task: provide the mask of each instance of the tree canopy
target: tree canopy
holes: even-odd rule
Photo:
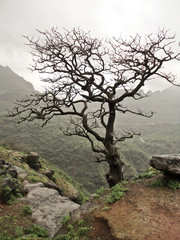
[[[122,180],[122,162],[117,150],[116,144],[128,138],[131,138],[138,133],[130,131],[125,131],[122,135],[118,135],[114,128],[116,113],[130,113],[145,117],[152,117],[153,112],[145,113],[139,109],[133,110],[124,105],[125,98],[132,98],[136,101],[149,96],[141,90],[147,82],[157,77],[156,81],[163,79],[175,85],[175,77],[171,72],[167,73],[163,68],[165,63],[175,60],[179,60],[179,53],[174,53],[171,47],[174,43],[174,36],[169,36],[167,31],[163,29],[159,30],[157,34],[152,34],[142,37],[139,35],[126,39],[114,37],[108,40],[99,40],[90,36],[90,32],[85,32],[81,29],[65,30],[61,33],[53,27],[51,31],[38,31],[40,35],[38,39],[30,38],[26,36],[28,46],[30,46],[33,59],[32,71],[38,71],[41,75],[41,79],[49,85],[43,93],[36,93],[29,96],[22,100],[18,100],[14,109],[10,116],[20,115],[19,122],[26,121],[32,121],[36,119],[42,120],[42,126],[46,125],[53,117],[69,115],[71,117],[66,127],[62,129],[63,133],[69,136],[76,135],[86,138],[90,142],[92,149],[96,154],[96,162],[106,161],[109,164],[110,170],[106,177],[111,187]]]

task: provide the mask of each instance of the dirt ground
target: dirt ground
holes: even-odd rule
[[[150,180],[143,180],[134,184],[129,185],[127,193],[118,201],[112,205],[108,204],[106,206],[110,208],[106,210],[102,210],[105,206],[98,210],[94,211],[93,216],[92,214],[93,221],[91,233],[91,238],[95,240],[165,240],[180,240],[180,190],[173,190],[166,188],[154,187],[150,185]]]

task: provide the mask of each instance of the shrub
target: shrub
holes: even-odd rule
[[[169,180],[167,184],[168,187],[174,190],[180,189],[180,181],[176,180]]]
[[[87,235],[87,234],[90,229],[89,227],[79,227],[78,229],[78,233],[81,235]]]
[[[156,172],[156,169],[155,169],[151,167],[144,172],[145,173],[140,174],[138,174],[140,175],[134,178],[134,179],[145,178],[153,178],[151,177],[155,176]]]
[[[25,233],[28,234],[33,234],[39,237],[48,237],[48,231],[44,228],[41,226],[35,224],[33,225],[29,228],[25,229]]]
[[[61,220],[62,225],[66,225],[70,220],[71,219],[70,214],[66,215],[62,220],[62,222]]]
[[[111,188],[111,195],[107,198],[106,203],[110,203],[110,204],[115,202],[121,198],[124,194],[125,191],[127,191],[127,189],[123,188],[121,183],[116,184],[114,187]]]
[[[174,190],[180,189],[180,181],[176,179],[169,179],[165,177],[162,177],[157,179],[151,183],[152,186],[161,187],[167,187]]]
[[[22,207],[23,213],[26,215],[32,215],[32,213],[31,208],[27,205],[26,205]]]
[[[101,194],[105,191],[105,188],[104,187],[100,187],[96,192],[95,194],[95,198],[99,198]]]

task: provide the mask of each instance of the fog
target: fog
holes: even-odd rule
[[[33,0],[29,1],[25,0],[0,0],[0,65],[9,66],[12,70],[32,83],[38,90],[42,89],[42,84],[39,80],[39,75],[31,72],[28,68],[32,61],[28,47],[24,44],[25,40],[22,35],[32,36],[37,35],[36,29],[42,30],[54,27],[58,27],[59,31],[64,27],[70,30],[74,27],[80,27],[86,31],[90,31],[92,35],[99,38],[103,38],[122,35],[124,38],[137,33],[142,34],[156,33],[160,27],[161,28],[169,29],[171,35],[176,34],[177,46],[180,41],[180,27],[179,29],[180,16],[179,12],[180,6],[180,0],[153,0],[149,1],[145,0],[128,0],[124,1],[120,0],[91,0],[87,1],[81,0]],[[153,81],[147,88],[154,90],[166,88],[168,85],[162,82]],[[180,80],[179,64],[170,64],[167,69],[176,74]],[[177,47],[178,52],[180,49]]]

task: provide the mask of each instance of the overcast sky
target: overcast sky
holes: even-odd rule
[[[136,33],[143,34],[154,33],[158,31],[158,28],[164,28],[169,29],[172,34],[176,34],[176,41],[180,43],[180,0],[0,0],[0,65],[8,66],[19,75],[32,82],[36,89],[40,86],[38,74],[32,74],[28,69],[28,67],[31,62],[31,57],[28,52],[28,48],[24,44],[25,41],[21,35],[25,35],[32,36],[36,33],[35,29],[43,30],[58,26],[59,32],[64,27],[70,30],[74,27],[80,27],[85,30],[90,31],[92,35],[100,38],[108,36],[116,36],[121,34],[124,36],[135,35]],[[180,63],[172,66],[172,70],[180,77]],[[155,90],[163,87],[154,83],[153,82],[152,89]],[[162,86],[167,88],[167,85]]]

